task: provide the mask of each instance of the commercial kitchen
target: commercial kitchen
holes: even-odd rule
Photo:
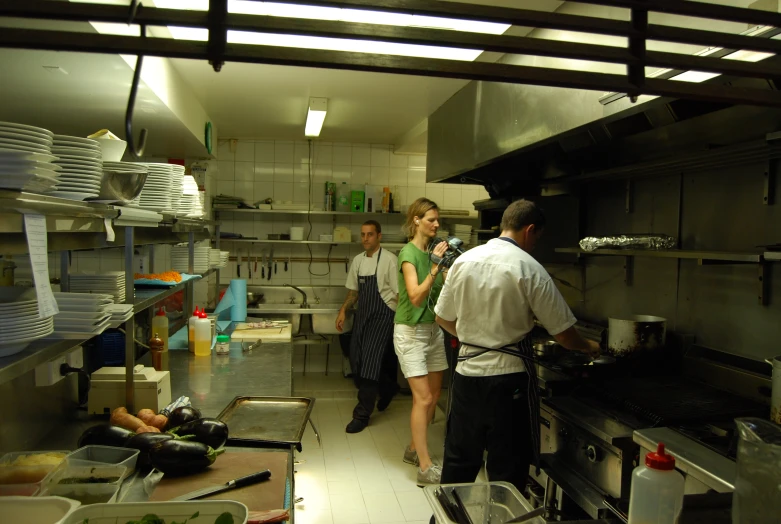
[[[781,281],[773,275],[781,254],[779,195],[781,4],[776,0],[644,1],[630,0],[462,0],[112,1],[17,0],[0,4],[0,257],[0,393],[0,510],[13,522],[126,522],[154,512],[166,521],[340,523],[504,522],[527,515],[527,522],[628,522],[634,471],[664,462],[684,480],[680,523],[781,523],[781,355]],[[397,254],[409,239],[402,231],[408,206],[422,196],[438,203],[438,237],[450,240],[452,258],[497,238],[504,211],[517,199],[528,199],[544,210],[546,225],[532,255],[545,268],[576,318],[579,335],[600,345],[603,358],[593,360],[561,347],[539,322],[529,334],[538,401],[533,407],[540,467],[531,466],[525,487],[491,481],[484,468],[472,485],[421,488],[402,456],[410,439],[411,389],[398,370],[399,394],[358,433],[345,433],[357,395],[349,360],[350,312],[343,332],[337,326],[351,260],[362,253],[361,226],[370,219],[382,227],[382,249]],[[429,431],[429,449],[435,463],[442,461],[459,341],[445,333],[448,370]],[[251,480],[215,494],[212,489],[250,474]],[[501,314],[511,324],[516,311]]]

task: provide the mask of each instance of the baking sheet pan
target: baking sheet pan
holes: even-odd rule
[[[229,429],[229,442],[246,444],[261,443],[265,445],[276,445],[282,447],[294,445],[299,447],[306,426],[314,406],[315,398],[297,397],[280,397],[236,396],[216,418],[228,425]]]

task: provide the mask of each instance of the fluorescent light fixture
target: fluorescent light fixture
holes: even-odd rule
[[[326,115],[327,109],[327,98],[317,98],[313,97],[309,99],[309,105],[305,129],[305,137],[317,137],[320,135]]]
[[[415,27],[489,34],[503,34],[511,25],[486,22],[470,21],[415,15],[398,14],[356,9],[336,8],[241,0],[228,0],[228,12],[234,13],[304,19],[340,21],[370,24],[380,24],[404,27]],[[350,39],[247,32],[243,31],[228,31],[228,43],[233,43],[309,49],[332,50],[466,61],[474,61],[483,51],[477,50]],[[208,0],[153,0],[157,7],[176,9],[208,10]],[[169,27],[173,39],[208,41],[208,31],[203,29],[180,27]]]

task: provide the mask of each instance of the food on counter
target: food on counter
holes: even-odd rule
[[[59,487],[48,495],[63,497],[75,500],[80,502],[84,505],[107,503],[114,497],[117,491],[110,491],[96,492],[85,490],[84,485],[74,484]],[[107,485],[106,489],[111,489]]]
[[[277,509],[279,510],[257,511],[249,511],[247,524],[270,524],[282,522],[289,520],[289,510]]]
[[[139,520],[128,521],[126,524],[166,524],[165,520],[154,514],[147,514]],[[220,514],[214,522],[214,524],[234,524],[233,516],[230,513],[226,512],[221,514]],[[170,524],[186,524],[193,520],[198,519],[199,515],[199,511],[194,514],[183,522],[172,521]],[[88,524],[89,519],[85,519],[82,524]],[[211,524],[204,521],[203,524]],[[200,522],[196,524],[201,524]]]
[[[127,440],[135,435],[135,433],[124,428],[108,424],[102,424],[87,429],[80,437],[78,443],[79,448],[88,445],[102,445],[116,447],[124,447]]]
[[[159,280],[165,282],[173,282],[177,283],[181,282],[182,278],[180,273],[176,271],[167,271],[159,273],[151,274],[146,274],[134,273],[134,279],[138,280],[140,279],[155,280]]]
[[[66,455],[65,453],[49,452],[45,453],[33,453],[25,455],[20,455],[14,458],[14,460],[0,464],[0,484],[8,485],[11,484],[30,484],[39,482],[58,465],[63,461]]]
[[[156,428],[160,430],[164,430],[167,426],[168,420],[166,416],[156,414],[153,410],[149,409],[143,409],[138,412],[137,417],[143,421],[147,426],[151,426]]]
[[[139,427],[136,431],[136,434],[153,433],[158,433],[162,432],[158,428],[151,426],[145,426],[147,425]]]
[[[124,428],[131,431],[136,432],[141,427],[146,425],[142,420],[128,413],[127,409],[124,407],[118,407],[112,411],[110,419],[111,424]]]
[[[186,423],[170,431],[180,437],[193,436],[192,440],[208,445],[215,449],[221,448],[228,441],[229,430],[226,424],[216,419],[210,418],[200,418]]]
[[[188,422],[202,418],[201,412],[197,409],[190,406],[182,406],[173,411],[168,418],[168,423],[167,428],[170,429],[176,428]]]
[[[124,446],[129,448],[136,449],[140,451],[137,461],[138,468],[146,469],[152,466],[149,456],[149,452],[153,446],[161,442],[174,439],[174,435],[167,433],[144,433],[138,434],[131,437],[125,442]]]
[[[160,442],[151,448],[149,455],[152,465],[167,475],[183,475],[196,473],[205,469],[212,465],[219,454],[223,453],[225,449],[215,450],[209,446],[199,442],[173,439]]]
[[[60,480],[57,484],[105,484],[114,483],[119,481],[120,477],[99,477],[91,476],[89,477],[71,477]]]

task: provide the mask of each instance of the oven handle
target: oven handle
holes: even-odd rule
[[[603,502],[608,509],[625,524],[628,524],[628,515],[619,509],[618,506],[617,501],[611,497],[604,497]]]

